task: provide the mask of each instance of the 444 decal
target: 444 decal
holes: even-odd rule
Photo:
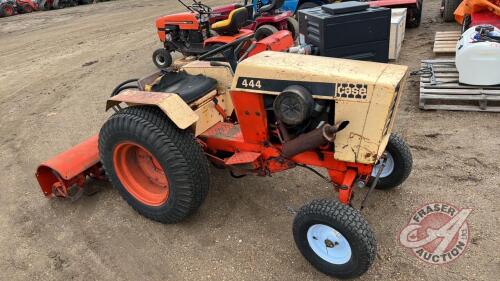
[[[241,82],[241,86],[244,88],[261,89],[262,89],[262,83],[260,79],[242,79]]]
[[[299,85],[304,87],[309,90],[311,94],[320,96],[331,97],[335,94],[335,83],[315,82],[306,81],[284,80],[270,79],[251,77],[239,77],[237,83],[236,88],[249,90],[250,91],[269,92],[280,93],[289,86],[294,85]]]

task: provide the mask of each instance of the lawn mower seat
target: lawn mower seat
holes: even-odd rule
[[[248,17],[248,11],[246,7],[242,7],[231,11],[231,12],[226,20],[220,21],[215,23],[211,25],[211,29],[215,31],[220,35],[233,35],[239,33],[239,30],[247,23]]]
[[[259,9],[259,13],[263,13],[271,11],[279,8],[283,5],[284,1],[285,0],[270,0],[268,4],[264,5]]]
[[[187,104],[191,103],[207,94],[213,90],[217,88],[217,80],[201,75],[190,75],[184,72],[170,72],[164,75],[163,75],[161,79],[155,84],[151,88],[152,91],[156,92],[177,93]]]

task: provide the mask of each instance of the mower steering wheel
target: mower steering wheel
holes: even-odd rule
[[[194,0],[193,2],[194,2],[191,6],[192,9],[201,14],[209,14],[212,12],[212,8],[207,5],[204,4],[200,2],[198,2]]]
[[[205,60],[210,58],[217,54],[222,54],[230,64],[234,72],[238,63],[237,53],[241,52],[243,45],[250,41],[251,42],[254,36],[253,32],[252,34],[247,35],[237,39],[234,41],[221,46],[214,49],[198,57],[199,60]],[[231,49],[231,52],[225,52],[230,49]]]

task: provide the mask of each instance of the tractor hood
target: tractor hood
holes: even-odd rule
[[[369,102],[372,96],[367,92],[372,92],[374,85],[395,89],[405,75],[407,70],[406,66],[351,60],[307,55],[266,51],[258,54],[243,61],[238,65],[231,90],[241,90],[271,94],[278,94],[290,84],[302,84],[311,91],[316,98],[326,99],[349,98],[355,98],[358,93],[362,92],[364,102]],[[369,88],[365,91],[357,91],[353,88]],[[257,80],[261,81],[256,86]]]
[[[335,104],[335,121],[350,120],[349,126],[338,134],[335,143],[335,156],[336,160],[369,164],[373,164],[384,151],[390,134],[404,84],[408,67],[406,66],[350,60],[315,56],[267,51],[256,55],[243,61],[238,65],[232,85],[232,91],[241,91],[272,95],[278,95],[287,87],[291,85],[300,85],[308,89],[315,99],[332,100]]]

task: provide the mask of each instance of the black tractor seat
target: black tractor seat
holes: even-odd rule
[[[270,12],[277,9],[281,8],[283,5],[285,0],[271,0],[269,3],[260,7],[259,12],[260,14]]]
[[[159,92],[174,93],[178,94],[187,104],[191,103],[207,94],[213,90],[217,88],[217,82],[215,79],[211,78],[201,75],[191,75],[184,72],[169,72],[162,76],[159,82],[158,82],[152,86],[151,90],[155,92]]]

